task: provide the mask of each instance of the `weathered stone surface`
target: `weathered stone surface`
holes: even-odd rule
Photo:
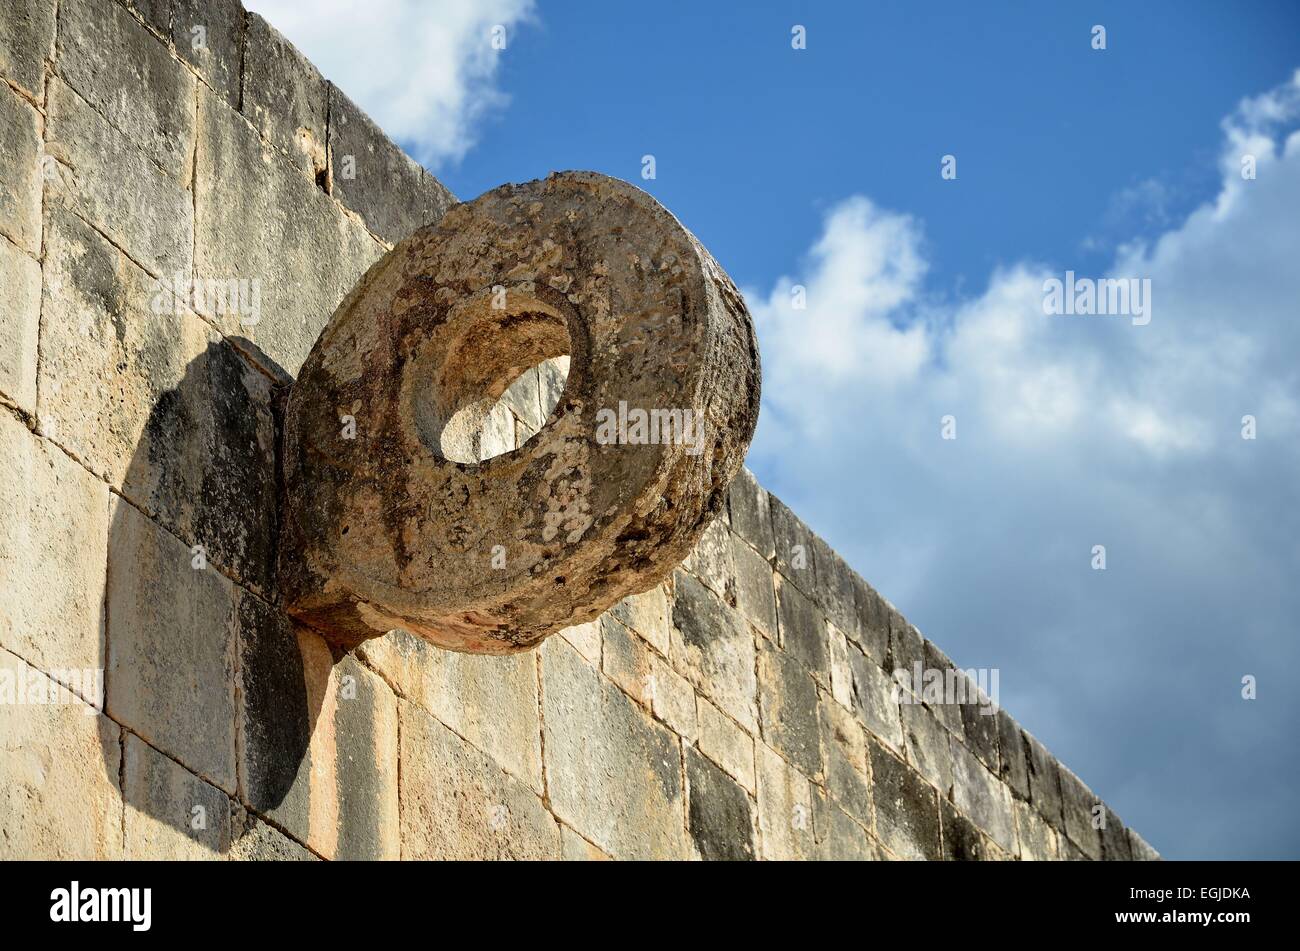
[[[1107,861],[1132,861],[1134,856],[1124,823],[1116,813],[1103,803],[1102,805],[1104,820],[1100,830],[1102,858]]]
[[[1058,858],[1056,843],[1056,833],[1037,812],[1027,803],[1016,800],[1013,804],[1016,823],[1017,837],[1021,859],[1036,861],[1052,861]]]
[[[232,845],[228,856],[230,860],[245,861],[319,861],[318,857],[300,844],[236,805],[232,810]]]
[[[873,740],[868,743],[873,794],[876,813],[876,829],[884,845],[900,858],[933,860],[941,857],[940,840],[940,823],[937,793],[921,776],[878,743]]]
[[[1043,817],[1059,832],[1065,831],[1062,809],[1062,801],[1058,762],[1037,739],[1022,729],[1031,802]]]
[[[1132,859],[1139,861],[1157,861],[1161,859],[1159,853],[1138,834],[1131,828],[1127,828],[1127,833]]]
[[[212,567],[194,569],[191,550],[147,519],[129,503],[114,498],[108,551],[107,714],[226,793],[235,792],[235,709],[234,688],[235,592],[230,582]]]
[[[230,801],[222,792],[156,751],[137,737],[128,733],[124,741],[123,798],[125,803],[124,840],[125,857],[130,859],[175,860],[221,859],[229,851],[231,842]]]
[[[951,738],[953,780],[953,802],[968,816],[1001,848],[1012,854],[1016,852],[1015,823],[1010,792],[955,736]]]
[[[531,367],[518,376],[506,389],[500,399],[517,419],[516,435],[526,433],[525,440],[538,431],[544,421],[541,411],[539,375],[537,367]],[[521,446],[523,441],[517,438],[516,442]]]
[[[399,694],[417,704],[497,762],[498,766],[539,794],[542,790],[541,743],[536,658],[532,653],[496,659],[443,651],[404,631],[396,631],[366,643],[360,650],[361,657],[394,685]]]
[[[60,164],[51,166],[49,195],[90,222],[170,288],[188,280],[191,271],[193,244],[193,198],[180,181],[167,175],[130,140],[96,112],[77,92],[56,77],[50,80],[48,92],[46,152]]]
[[[849,660],[853,681],[853,708],[868,730],[901,755],[903,748],[903,736],[898,704],[895,699],[896,685],[867,657],[856,651],[850,651]]]
[[[602,626],[604,622],[603,617],[598,620],[562,629],[558,634],[572,646],[590,663],[599,668],[601,664],[601,657],[603,646]]]
[[[107,487],[50,444],[27,430],[6,411],[0,413],[0,644],[76,689],[79,685],[54,673],[61,669],[99,671],[103,666],[102,609],[106,570],[109,497]],[[102,697],[82,696],[90,704],[102,708]]]
[[[37,102],[42,98],[45,59],[52,57],[55,28],[55,0],[10,0],[6,5],[4,17],[0,21],[0,76],[15,83]],[[11,180],[7,174],[2,179],[7,182]]]
[[[854,592],[856,624],[845,631],[846,636],[854,639],[860,648],[879,666],[884,667],[887,663],[889,647],[889,618],[888,609],[883,598],[857,574],[853,573],[851,577]]]
[[[849,651],[857,648],[850,647],[846,636],[832,625],[828,625],[829,660],[830,674],[830,687],[833,698],[847,709],[852,709],[854,703],[852,669],[850,662]]]
[[[699,750],[715,762],[751,793],[755,791],[755,742],[753,738],[706,700],[699,699],[698,707]]]
[[[265,139],[287,156],[298,169],[312,180],[325,175],[327,167],[327,115],[329,100],[327,84],[317,69],[281,34],[258,14],[249,13],[244,42],[242,111]]]
[[[534,792],[501,771],[493,762],[412,703],[401,701],[401,838],[403,859],[470,860],[505,859],[556,859],[560,857],[560,828]]]
[[[645,643],[620,622],[607,615],[600,621],[604,639],[602,651],[602,672],[642,706],[649,707],[652,703],[654,684],[652,678],[653,654]]]
[[[10,402],[29,416],[35,414],[37,395],[37,356],[42,274],[40,266],[36,261],[0,237],[0,402]]]
[[[763,740],[813,780],[820,780],[823,774],[823,760],[820,737],[817,686],[804,666],[778,649],[764,645],[758,654],[759,711]]]
[[[759,368],[752,324],[738,291],[698,242],[648,194],[626,183],[593,173],[569,172],[487,193],[406,239],[370,271],[334,316],[292,390],[285,427],[286,524],[281,554],[281,588],[290,611],[346,646],[399,625],[442,646],[484,654],[525,650],[559,629],[591,619],[627,595],[659,583],[695,544],[722,504],[756,424]],[[523,368],[569,350],[572,357],[565,406],[525,448],[476,466],[463,441]],[[626,420],[650,407],[689,412],[710,430],[706,439],[695,425],[657,434]],[[355,439],[339,439],[338,407],[366,408]],[[497,545],[510,551],[503,565],[490,563]]]
[[[998,749],[998,734],[997,709],[972,680],[964,674],[960,674],[966,681],[966,696],[977,698],[972,702],[958,704],[967,747],[996,775],[1000,774],[1000,763]]]
[[[11,653],[0,648],[0,694],[6,696],[0,715],[0,859],[114,859],[121,856],[122,803],[116,786],[120,768],[120,736],[117,724],[90,709],[69,692]],[[16,703],[20,692],[30,702],[34,692],[43,702]]]
[[[999,740],[999,775],[1017,797],[1028,800],[1030,796],[1029,776],[1024,743],[1019,725],[1004,709],[999,709],[997,716]]]
[[[741,861],[755,859],[753,807],[745,791],[722,770],[692,748],[686,747],[685,758],[688,793],[688,828],[694,855],[705,860]]]
[[[814,859],[818,853],[814,827],[813,787],[808,780],[765,744],[759,743],[756,748],[757,793],[760,857],[767,860]]]
[[[567,380],[572,360],[568,354],[542,360],[538,365],[541,409],[544,418],[549,416],[559,405]]]
[[[829,697],[823,695],[819,708],[826,769],[826,789],[842,808],[866,827],[870,827],[872,820],[872,789],[868,779],[867,738],[860,725],[851,714]]]
[[[194,78],[143,25],[117,4],[93,0],[60,0],[58,7],[57,72],[110,123],[144,151],[173,178],[187,182],[194,139]]]
[[[815,825],[817,841],[817,859],[824,861],[882,861],[888,857],[877,842],[856,822],[833,801],[820,794],[815,800]]]
[[[1059,764],[1061,799],[1065,833],[1084,853],[1094,860],[1100,860],[1102,856],[1101,836],[1098,825],[1105,808],[1101,801],[1081,779],[1063,764]]]
[[[436,223],[455,202],[453,195],[391,141],[376,124],[336,87],[329,83],[329,140],[332,193],[346,206],[360,214],[371,231],[390,244],[395,244],[424,225]]]
[[[683,568],[692,574],[730,606],[735,604],[736,567],[733,561],[732,540],[728,527],[720,518],[710,523],[682,564]]]
[[[786,653],[802,662],[820,683],[830,686],[830,665],[828,631],[825,617],[814,602],[783,576],[776,576],[776,590],[780,628],[780,642]]]
[[[845,631],[853,630],[858,623],[858,616],[852,571],[840,556],[819,536],[814,536],[816,580],[815,598],[830,621]]]
[[[350,657],[337,664],[321,638],[292,624],[281,612],[252,595],[243,595],[239,607],[240,671],[240,750],[242,798],[326,859],[397,859],[399,852],[398,799],[398,718],[396,698],[378,677]]]
[[[770,562],[775,555],[775,544],[773,536],[768,493],[747,468],[742,467],[733,481],[728,493],[728,508],[731,529],[745,542],[749,544],[759,555]]]
[[[562,861],[611,861],[610,857],[596,846],[586,840],[567,826],[560,824]]]
[[[540,652],[543,688],[544,755],[550,804],[556,816],[614,858],[681,858],[687,855],[683,817],[684,796],[678,739],[641,712],[637,705],[605,680],[562,639],[550,639]]]
[[[1003,852],[967,817],[960,812],[950,801],[940,799],[943,859],[951,861],[983,861],[1006,860],[1011,857]]]
[[[925,640],[917,629],[912,625],[891,605],[886,602],[885,606],[888,613],[889,625],[889,659],[884,669],[892,674],[900,670],[906,671],[910,676],[918,663],[924,668],[927,663]]]
[[[77,217],[61,209],[52,210],[46,244],[44,310],[46,321],[40,344],[39,420],[42,431],[180,537],[205,549],[206,557],[262,591],[270,590],[275,513],[274,433],[269,383],[197,317]]]
[[[761,634],[774,642],[778,641],[779,633],[774,584],[775,574],[769,562],[760,556],[734,533],[728,532],[732,547],[732,562],[735,573],[735,592],[736,608]]]
[[[642,593],[628,596],[611,608],[609,613],[637,633],[666,657],[670,652],[670,642],[672,599],[669,582],[665,582]]]
[[[345,294],[383,250],[362,225],[348,218],[336,203],[263,143],[254,129],[222,99],[201,86],[199,93],[199,129],[195,182],[195,272],[204,287],[239,289],[241,307],[230,307],[231,295],[214,294],[197,309],[214,320],[226,334],[246,338],[259,348],[281,373],[297,374],[312,345]],[[353,412],[351,399],[331,408],[334,433],[342,431],[337,415]],[[357,412],[359,439],[375,420]]]
[[[170,29],[177,54],[189,63],[204,80],[215,89],[235,108],[239,105],[245,29],[245,13],[240,0],[173,0]]]
[[[174,0],[118,0],[124,7],[142,19],[146,26],[156,33],[160,38],[164,40],[171,35],[170,25],[172,9]]]
[[[36,109],[0,82],[0,178],[5,184],[0,190],[0,234],[10,239],[19,248],[34,256],[40,255],[41,235],[42,171],[41,118]]]
[[[769,493],[769,505],[774,541],[773,564],[780,573],[795,583],[805,594],[812,595],[816,593],[815,549],[813,532],[779,499]]]
[[[964,691],[970,682],[945,653],[927,639],[922,641],[923,667],[918,681],[914,667],[907,669],[905,678],[895,672],[895,681],[905,688],[910,688],[913,695],[923,699],[942,724],[957,737],[964,737],[968,734],[962,704],[958,703],[957,689]],[[944,688],[937,697],[935,691],[926,689],[926,676],[941,676]],[[953,689],[949,693],[949,683]]]
[[[674,576],[673,622],[671,656],[674,664],[702,695],[710,698],[726,713],[751,732],[756,728],[756,682],[754,672],[754,638],[732,611],[691,575],[678,570]]]
[[[953,783],[950,744],[950,735],[930,709],[919,703],[904,703],[900,705],[908,762],[939,790],[941,797],[947,798]]]
[[[654,716],[687,741],[694,741],[698,733],[697,700],[694,690],[689,682],[658,656],[652,658],[651,705]]]

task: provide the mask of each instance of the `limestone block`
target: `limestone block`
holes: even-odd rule
[[[29,660],[76,690],[79,685],[55,671],[100,671],[103,667],[103,600],[106,578],[109,496],[107,487],[55,447],[28,431],[7,412],[0,410],[0,645]],[[95,678],[82,674],[83,700],[102,709],[102,697],[85,695],[84,686]]]
[[[766,744],[758,743],[756,749],[756,770],[760,857],[767,860],[814,859],[818,853],[814,827],[814,803],[813,788],[809,781]]]
[[[281,34],[258,14],[249,12],[244,43],[242,107],[244,114],[266,140],[283,154],[311,181],[327,173],[327,132],[328,88],[319,71]]]
[[[360,656],[409,700],[417,704],[476,747],[494,759],[499,767],[540,794],[542,790],[541,740],[536,659],[532,654],[493,658],[443,651],[400,629],[361,645]]]
[[[1091,860],[1100,860],[1102,856],[1102,840],[1098,825],[1105,810],[1105,806],[1086,784],[1064,764],[1060,764],[1059,769],[1064,832]]]
[[[969,818],[964,815],[949,801],[940,799],[943,858],[950,861],[985,861],[1008,860],[1012,857],[998,848]]]
[[[1131,828],[1127,828],[1127,832],[1131,854],[1134,860],[1141,861],[1157,861],[1161,858],[1158,852]]]
[[[849,658],[853,679],[854,709],[859,718],[869,731],[900,755],[903,749],[903,736],[898,704],[895,699],[897,687],[870,659],[855,651],[850,651]]]
[[[60,0],[58,7],[57,71],[98,113],[153,159],[169,176],[188,183],[194,140],[194,112],[195,78],[172,56],[166,47],[120,5],[99,0]]]
[[[1016,800],[1013,805],[1016,823],[1017,837],[1021,859],[1035,861],[1052,861],[1057,859],[1056,833],[1037,812],[1027,803]]]
[[[549,639],[540,652],[543,689],[544,752],[550,804],[556,816],[615,859],[684,858],[687,854],[684,825],[684,794],[677,737],[645,715],[637,705],[595,671],[562,639]]]
[[[561,630],[558,634],[579,652],[588,662],[599,668],[601,664],[601,656],[603,640],[602,629],[604,621],[603,617],[594,621],[569,627]]]
[[[867,739],[865,732],[853,716],[831,698],[823,694],[819,708],[826,765],[826,789],[839,806],[865,827],[870,827],[872,822],[872,785],[868,778]]]
[[[1016,854],[1015,823],[1009,790],[954,736],[951,741],[953,768],[953,800],[957,807],[974,821],[999,847],[1012,854]]]
[[[609,613],[634,631],[665,656],[670,653],[670,641],[672,596],[669,587],[669,582],[665,582],[641,593],[628,596],[613,606]]]
[[[803,663],[817,680],[824,685],[830,685],[829,635],[825,616],[813,601],[784,576],[778,576],[775,584],[782,646],[787,654]]]
[[[653,656],[651,670],[651,704],[653,715],[685,740],[694,741],[698,733],[697,708],[697,697],[690,683],[661,658]]]
[[[37,394],[37,360],[42,270],[38,262],[0,237],[0,402],[8,401],[29,415],[35,415]]]
[[[821,861],[883,861],[890,857],[868,833],[834,801],[822,794],[815,801],[815,823],[817,842],[816,858]]]
[[[774,540],[773,565],[780,573],[793,582],[807,595],[815,595],[816,589],[815,551],[814,536],[810,529],[776,496],[769,494],[769,504]]]
[[[52,56],[55,27],[55,0],[10,0],[6,5],[4,17],[0,19],[0,76],[13,82],[35,101],[40,101],[43,94],[44,61]],[[12,181],[6,173],[4,181]]]
[[[940,796],[947,798],[953,782],[950,744],[950,735],[930,709],[921,703],[904,703],[900,705],[908,762],[939,790]]]
[[[730,609],[691,575],[678,570],[674,575],[673,628],[671,636],[671,654],[673,663],[702,695],[708,697],[745,729],[753,732],[756,727],[755,639]]]
[[[240,0],[172,0],[170,31],[177,54],[194,68],[199,75],[234,107],[239,106],[246,15]]]
[[[13,654],[0,649],[0,754],[0,859],[91,860],[120,858],[121,852],[122,804],[117,785],[120,768],[120,734],[118,726]]]
[[[688,799],[688,826],[694,855],[704,860],[740,861],[755,859],[754,834],[754,810],[747,793],[723,771],[694,749],[688,747],[685,752]]]
[[[42,170],[41,119],[34,107],[0,82],[0,180],[4,183],[0,190],[0,234],[8,238],[19,248],[34,256],[40,255],[41,234]]]
[[[753,474],[743,466],[733,481],[728,493],[728,507],[731,529],[763,558],[771,561],[775,554],[775,545],[773,536],[768,493],[757,481]]]
[[[493,762],[413,704],[401,701],[401,786],[402,858],[407,859],[467,860],[510,859],[549,859],[560,858],[560,828],[533,791],[503,773]]]
[[[855,573],[852,577],[857,617],[857,623],[845,631],[845,635],[855,640],[858,645],[878,666],[885,667],[887,661],[889,645],[889,617],[886,602],[867,582]]]
[[[229,795],[235,792],[235,592],[231,583],[211,566],[195,569],[191,550],[124,501],[114,499],[108,560],[107,714]]]
[[[566,825],[560,825],[562,860],[567,861],[611,861],[610,857],[597,847],[583,838]]]
[[[757,553],[735,534],[728,531],[732,546],[732,562],[735,573],[735,588],[736,608],[762,635],[774,641],[778,639],[778,628],[775,592],[775,574],[769,562]]]
[[[758,654],[759,708],[762,739],[811,779],[819,782],[824,772],[818,712],[818,692],[813,678],[801,664],[778,649],[763,645]]]
[[[683,568],[692,574],[729,605],[735,603],[736,568],[733,559],[731,534],[726,524],[720,518],[710,523],[682,564]]]
[[[699,733],[698,744],[700,751],[710,758],[752,794],[756,790],[755,761],[755,740],[707,700],[699,699],[697,717]]]
[[[154,32],[165,41],[171,32],[170,28],[172,9],[175,0],[118,0],[126,9],[132,12],[138,17]]]
[[[240,807],[236,806],[232,808],[232,844],[228,858],[237,861],[319,861],[318,857],[294,840],[286,836]]]
[[[919,774],[874,740],[869,743],[869,752],[873,795],[876,812],[876,831],[886,848],[901,858],[934,860],[941,857],[940,828],[937,793]]]
[[[1029,776],[1024,744],[1019,725],[1004,709],[1000,709],[997,715],[999,740],[999,775],[1017,797],[1028,800],[1030,796]]]
[[[231,843],[230,802],[225,794],[150,747],[129,732],[124,738],[125,763],[122,775],[125,807],[125,858],[173,861],[222,859],[229,852]]]
[[[838,554],[820,536],[814,536],[816,580],[816,600],[829,619],[844,631],[854,630],[858,622],[858,616],[852,571]]]
[[[1025,748],[1030,800],[1042,816],[1059,832],[1065,832],[1058,761],[1033,735],[1021,730]]]

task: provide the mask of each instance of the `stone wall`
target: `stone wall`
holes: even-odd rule
[[[231,0],[8,0],[0,26],[0,756],[0,858],[1149,858],[1155,853],[1102,806],[1077,778],[1003,712],[981,716],[978,704],[899,703],[890,686],[894,669],[951,668],[950,661],[746,472],[733,485],[727,511],[668,582],[525,654],[498,658],[447,653],[397,631],[344,657],[276,610],[277,401],[348,287],[397,239],[440,216],[454,200],[269,25]],[[484,453],[517,446],[540,425],[564,367],[548,363],[511,389]]]

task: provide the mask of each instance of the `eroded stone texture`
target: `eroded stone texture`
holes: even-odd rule
[[[0,19],[0,75],[16,84],[35,100],[41,98],[44,72],[44,60],[51,55],[55,28],[55,0],[7,0],[3,15]]]
[[[243,69],[242,110],[265,139],[288,156],[301,171],[312,178],[324,174],[327,166],[327,129],[328,87],[318,70],[281,34],[257,13],[247,15]]]
[[[332,318],[294,386],[287,413],[285,448],[287,514],[280,577],[290,611],[347,646],[400,626],[445,647],[484,654],[525,650],[560,628],[590,620],[624,597],[657,584],[686,556],[722,506],[757,422],[759,360],[751,322],[736,288],[699,243],[647,194],[625,183],[592,173],[571,172],[490,192],[408,238],[369,271]],[[464,439],[522,370],[567,351],[571,360],[561,405],[542,430],[522,448],[476,463]],[[627,421],[629,411],[690,414],[697,425],[657,433],[601,423],[601,410]],[[355,439],[341,435],[340,416],[355,418]]]
[[[678,570],[674,576],[673,628],[671,636],[673,662],[700,694],[713,700],[717,706],[748,730],[753,731],[757,722],[755,703],[756,691],[754,638],[734,612],[690,574]]]
[[[758,657],[759,705],[763,740],[812,779],[819,780],[822,776],[823,767],[818,710],[818,694],[815,682],[803,666],[780,650],[764,646]]]
[[[0,182],[0,235],[6,236],[20,248],[34,256],[40,254],[42,165],[40,117],[34,107],[0,82]]]
[[[766,744],[758,743],[756,749],[756,764],[758,815],[760,835],[760,857],[769,860],[813,859],[817,854],[817,843],[814,827],[814,798],[812,784]]]
[[[133,734],[125,735],[125,763],[122,775],[125,807],[125,857],[135,859],[168,860],[220,859],[229,851],[231,842],[230,807],[228,798],[220,791],[153,749]]]
[[[870,744],[870,759],[874,802],[877,813],[876,827],[886,847],[901,858],[934,860],[940,857],[940,822],[936,791],[924,781],[920,775],[873,740]]]
[[[695,854],[706,860],[749,860],[755,858],[753,809],[746,792],[718,767],[692,748],[687,747],[685,755],[689,805],[688,810],[689,832]]]
[[[170,27],[173,41],[177,54],[191,65],[206,82],[221,93],[232,106],[238,106],[241,92],[240,86],[246,16],[240,0],[173,0]]]
[[[41,270],[38,262],[0,237],[0,402],[8,401],[30,416],[35,414],[37,396],[37,360],[41,281]]]

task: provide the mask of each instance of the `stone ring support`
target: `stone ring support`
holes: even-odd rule
[[[450,210],[439,223],[410,235],[371,268],[347,296],[317,341],[289,397],[285,421],[283,473],[285,516],[278,572],[286,609],[345,649],[399,627],[452,650],[499,654],[528,649],[563,627],[593,620],[615,602],[658,584],[687,555],[721,506],[753,435],[759,408],[760,367],[752,321],[734,284],[697,240],[651,196],[624,182],[594,173],[568,172],[520,185],[506,185]],[[519,448],[479,463],[467,448],[475,423],[519,373],[549,357],[570,354],[570,372],[559,401],[540,431]]]

